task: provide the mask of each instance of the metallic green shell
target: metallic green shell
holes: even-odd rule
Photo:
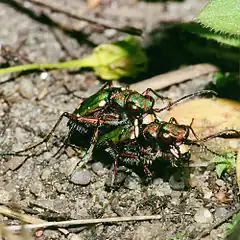
[[[81,116],[86,116],[92,113],[97,111],[103,107],[100,103],[101,101],[105,101],[107,102],[109,101],[109,97],[111,93],[111,89],[104,89],[94,94],[83,101],[81,105],[77,108],[75,110],[73,113],[73,115],[77,115],[77,114]]]
[[[134,135],[134,126],[128,126],[124,125],[116,128],[108,133],[105,134],[98,139],[97,144],[98,146],[110,144],[116,144],[120,142],[126,142],[132,140],[132,138]]]

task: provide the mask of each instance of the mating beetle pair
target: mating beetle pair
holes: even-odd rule
[[[207,94],[215,95],[215,92],[208,90],[199,91],[193,94],[185,96],[175,102],[171,102],[166,98],[159,95],[149,88],[141,94],[135,91],[128,89],[109,87],[105,86],[96,93],[83,101],[81,105],[71,114],[66,112],[62,114],[50,133],[39,143],[24,150],[14,153],[0,154],[3,155],[21,155],[45,142],[47,142],[64,116],[69,119],[68,124],[69,129],[68,142],[73,145],[80,146],[90,145],[84,156],[76,167],[75,172],[87,162],[94,152],[101,151],[107,152],[114,160],[115,167],[118,159],[129,159],[136,163],[141,163],[145,168],[153,158],[160,158],[167,155],[174,166],[184,160],[189,160],[190,153],[186,145],[189,144],[188,136],[190,129],[194,135],[191,125],[181,125],[173,118],[168,122],[160,121],[155,113],[168,109],[184,99],[200,95]],[[149,94],[150,91],[163,100],[168,100],[169,104],[161,109],[154,108],[155,101]]]
[[[65,116],[69,118],[68,125],[70,129],[69,137],[69,142],[82,147],[86,142],[90,145],[84,156],[75,170],[84,166],[94,152],[104,151],[108,153],[113,160],[114,158],[115,171],[118,158],[123,160],[128,159],[134,163],[141,163],[146,168],[147,163],[151,162],[152,156],[156,156],[160,158],[167,155],[173,165],[177,165],[184,160],[189,160],[190,156],[189,150],[186,144],[190,130],[194,133],[191,126],[181,125],[173,118],[168,122],[160,121],[155,113],[168,109],[179,102],[187,98],[205,94],[215,95],[215,92],[208,90],[199,91],[195,93],[183,97],[174,102],[170,102],[170,100],[159,95],[149,88],[141,94],[135,91],[127,89],[110,87],[106,89],[102,88],[96,93],[85,100],[72,114],[64,113]],[[154,99],[148,94],[150,90],[157,96],[163,100],[168,100],[169,104],[161,109],[154,108]]]

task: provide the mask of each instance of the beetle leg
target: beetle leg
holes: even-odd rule
[[[125,157],[135,159],[137,158],[137,155],[135,155],[132,153],[122,153],[118,155],[121,157]]]
[[[204,141],[205,141],[215,138],[219,137],[220,138],[240,138],[240,131],[238,131],[234,129],[229,129],[221,131],[220,132],[206,137],[199,140]]]
[[[98,93],[104,89],[108,86],[108,88],[112,88],[112,81],[109,81],[105,83],[97,92]]]
[[[177,121],[174,117],[171,117],[169,121],[170,124],[175,124],[179,125]]]
[[[117,174],[117,160],[119,155],[118,154],[114,160],[114,174],[113,183],[115,179]]]
[[[96,128],[95,128],[93,136],[91,140],[90,145],[86,152],[82,158],[77,164],[75,167],[74,171],[72,172],[75,172],[82,168],[90,159],[92,155],[95,145],[98,136],[99,130],[100,121],[99,120]]]
[[[63,118],[63,117],[67,117],[72,114],[67,113],[69,112],[64,112],[59,118],[52,129],[51,130],[43,139],[42,141],[38,142],[38,143],[24,149],[19,151],[13,152],[0,153],[0,157],[1,155],[4,156],[5,154],[5,156],[9,155],[7,156],[29,156],[29,154],[23,154],[23,153],[31,150],[34,149],[39,146],[43,144],[43,143],[47,143],[61,122]]]
[[[143,165],[145,174],[149,177],[152,176],[151,172],[150,171],[146,165],[145,164]]]
[[[174,106],[186,99],[207,94],[212,94],[210,95],[215,96],[218,94],[214,91],[210,90],[202,90],[198,91],[194,93],[187,95],[172,102],[171,102],[166,106],[160,109],[156,109],[156,111],[154,108],[154,111],[159,112],[166,110],[169,110]]]
[[[162,100],[166,100],[171,101],[171,99],[167,97],[165,97],[159,94],[151,88],[147,88],[142,94],[144,96],[149,95],[149,92],[152,92],[154,95]]]

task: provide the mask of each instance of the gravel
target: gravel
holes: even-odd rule
[[[29,153],[38,153],[25,161],[24,157],[0,157],[0,199],[17,206],[20,211],[30,208],[30,203],[38,202],[38,207],[34,207],[32,215],[47,220],[61,220],[123,216],[150,215],[159,214],[164,217],[160,220],[137,222],[123,222],[112,224],[91,225],[83,230],[82,227],[70,229],[71,235],[64,236],[55,229],[51,230],[44,230],[44,239],[71,240],[100,239],[119,240],[136,239],[151,239],[166,240],[192,228],[193,240],[200,230],[199,225],[209,228],[217,218],[234,209],[237,203],[235,179],[235,174],[228,173],[227,181],[224,177],[219,182],[214,171],[208,171],[204,168],[191,169],[191,174],[196,180],[192,188],[186,191],[183,178],[176,182],[173,173],[176,169],[170,170],[159,165],[159,169],[155,169],[156,175],[150,180],[138,173],[144,170],[125,166],[125,170],[119,166],[113,183],[114,171],[110,168],[112,163],[105,165],[105,161],[92,162],[87,164],[86,169],[71,175],[76,165],[83,155],[86,149],[77,149],[78,154],[69,147],[54,156],[68,133],[67,120],[63,119],[46,146],[43,144]],[[0,85],[0,150],[20,150],[40,141],[56,122],[63,111],[72,112],[82,100],[77,97],[87,97],[96,92],[102,85],[90,71],[80,72],[61,70],[55,70],[41,73],[37,72],[27,74],[17,79],[12,80]],[[21,11],[13,8],[5,0],[6,4],[0,3],[0,22],[3,27],[0,36],[1,42],[5,42],[18,50],[19,44],[23,42],[19,51],[20,57],[27,57],[34,62],[58,62],[70,58],[49,27],[42,22],[32,18]],[[118,19],[119,10],[134,10],[143,17],[147,6],[149,11],[148,25],[155,27],[153,35],[149,34],[149,43],[144,45],[148,50],[152,48],[156,54],[158,67],[170,60],[165,58],[161,50],[162,38],[158,23],[161,16],[159,9],[168,9],[164,4],[170,4],[174,2],[148,1],[141,1],[142,9],[138,9],[140,3],[134,0],[131,6],[127,0],[118,1],[120,6],[116,8],[108,7],[108,12],[115,12],[107,17],[109,22],[115,24],[117,19],[122,21],[129,25],[142,26],[143,21],[128,15],[122,19]],[[104,31],[100,28],[92,25],[87,25],[81,31],[81,36],[74,37],[70,34],[65,34],[60,30],[63,42],[78,57],[86,55],[92,51],[92,46],[101,43],[115,40],[121,33],[113,31]],[[168,88],[163,94],[175,98],[205,87],[212,77],[204,77]],[[66,6],[73,3],[83,16],[86,9],[86,15],[102,18],[106,16],[96,15],[95,9],[91,11],[85,8],[85,1],[74,0],[70,1],[58,0],[51,0],[54,4]],[[205,1],[190,0],[176,2],[177,6],[175,12],[171,12],[171,16],[178,17],[179,9],[184,12],[184,6],[196,6],[203,5]],[[216,199],[216,193],[222,188],[231,201],[222,203]],[[17,220],[0,216],[1,220],[5,224],[18,224]],[[65,22],[71,26],[79,26],[79,22],[72,19]],[[219,226],[214,233],[220,236],[223,230]],[[65,17],[61,14],[52,13],[60,20]],[[106,3],[102,0],[100,8],[104,9]],[[2,76],[0,81],[4,80],[7,76]],[[162,101],[155,101],[161,105]],[[151,13],[154,9],[154,18]],[[193,150],[192,157],[196,156]],[[65,89],[67,85],[70,92]],[[156,7],[161,4],[161,8]],[[175,60],[171,57],[171,62]]]
[[[125,187],[131,190],[135,190],[140,188],[140,184],[139,186],[140,180],[135,177],[131,176],[128,176],[125,180],[124,185]]]
[[[73,182],[75,184],[82,185],[84,186],[89,184],[91,180],[91,172],[87,170],[79,170],[81,171],[74,172],[71,177],[71,182]]]
[[[213,216],[211,212],[206,208],[203,207],[199,209],[194,216],[194,219],[197,223],[208,224],[213,222]]]
[[[214,215],[216,219],[217,218],[221,219],[221,218],[226,216],[228,212],[228,210],[224,207],[218,207],[215,211]]]
[[[6,203],[10,202],[12,198],[12,194],[9,192],[5,190],[0,190],[0,202],[2,203]]]
[[[100,176],[104,174],[104,168],[102,163],[100,162],[96,162],[92,164],[92,168],[93,172]]]
[[[3,166],[7,169],[9,169],[13,171],[20,167],[24,162],[26,158],[26,157],[19,156],[19,157],[17,156],[12,157],[9,161],[8,161],[3,164],[6,166]]]
[[[25,78],[21,80],[20,83],[19,90],[21,95],[26,98],[29,99],[31,99],[34,95],[34,87],[32,82],[31,79]]]

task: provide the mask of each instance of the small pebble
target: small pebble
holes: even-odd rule
[[[109,172],[108,176],[105,182],[105,185],[108,187],[113,187],[113,185],[122,185],[124,181],[126,178],[126,174],[123,172],[117,172],[117,176],[116,174],[115,178],[113,172]]]
[[[170,185],[172,189],[177,190],[182,190],[185,188],[185,184],[184,179],[182,176],[179,180],[175,180],[175,176],[173,175],[171,175],[169,179],[169,185]]]
[[[225,182],[221,179],[217,179],[216,182],[216,184],[220,187],[224,187],[225,186]]]
[[[153,184],[156,185],[162,185],[163,183],[163,179],[159,178],[157,178],[153,180]]]
[[[40,135],[42,135],[43,136],[49,132],[50,128],[48,124],[44,122],[42,122],[41,124],[40,122],[38,129],[39,127]]]
[[[210,199],[212,197],[213,193],[210,189],[207,188],[203,188],[202,190],[204,195],[204,199]]]
[[[10,202],[12,198],[12,194],[5,190],[0,190],[0,198],[2,203],[6,203]]]
[[[70,240],[82,240],[82,238],[76,234],[73,234],[73,233],[69,235],[68,238]]]
[[[4,116],[6,112],[7,113],[8,113],[10,109],[8,103],[6,102],[2,99],[0,99],[0,117]]]
[[[72,183],[82,185],[84,186],[89,184],[91,180],[91,175],[90,171],[86,170],[79,170],[81,171],[74,172],[71,177],[71,182],[74,182]]]
[[[175,205],[179,205],[181,200],[180,201],[181,193],[180,191],[173,191],[171,194],[171,204]]]
[[[42,182],[36,180],[35,182],[34,180],[30,186],[30,192],[36,196],[40,196],[43,190],[43,187]]]
[[[22,128],[18,127],[16,127],[15,132],[15,136],[17,140],[18,143],[24,142],[26,138],[26,134],[25,136],[24,131]]]
[[[125,187],[131,190],[135,190],[135,189],[139,188],[139,181],[137,179],[130,176],[128,176],[125,180],[124,185]]]
[[[34,87],[32,81],[29,79],[25,78],[21,80],[19,90],[20,90],[20,94],[24,97],[28,99],[31,99],[34,95]]]
[[[197,186],[198,186],[199,182],[198,184],[198,179],[194,176],[190,178],[188,182],[191,188],[193,188]]]
[[[5,162],[1,165],[0,170],[0,176],[4,175],[9,169],[8,164],[7,166],[7,162]]]
[[[49,73],[47,72],[42,72],[40,75],[40,79],[42,80],[46,80],[48,77]]]
[[[172,191],[171,196],[173,198],[180,198],[182,194],[181,192],[177,191]]]
[[[104,35],[108,38],[110,39],[116,35],[117,31],[114,29],[107,29],[104,31]]]
[[[103,165],[101,162],[96,162],[92,164],[92,168],[93,172],[97,174],[98,175],[103,175],[104,174],[104,170]]]
[[[7,162],[6,161],[6,166],[9,170],[10,169],[14,171],[15,170],[23,164],[26,158],[26,157],[19,156],[15,156],[12,158]]]
[[[217,218],[221,218],[227,215],[228,211],[226,208],[222,207],[218,207],[215,212],[215,217]]]
[[[48,168],[45,168],[42,173],[41,175],[41,179],[44,180],[46,180],[50,178],[52,174],[52,170]]]
[[[40,100],[44,98],[48,93],[48,88],[46,87],[42,87],[44,88],[39,89],[37,99]]]
[[[181,202],[182,201],[178,198],[172,198],[171,200],[171,204],[177,206],[179,206]]]
[[[12,151],[15,151],[13,152],[19,151],[23,149],[22,144],[18,143],[14,143],[12,147]]]
[[[71,218],[79,219],[83,218],[82,219],[90,218],[89,213],[88,215],[88,210],[85,208],[80,207],[82,206],[77,206],[77,204],[75,210],[71,211]],[[78,203],[77,201],[76,204]]]
[[[194,216],[194,220],[198,223],[212,223],[213,221],[213,216],[211,212],[207,209],[203,207],[199,209]]]

